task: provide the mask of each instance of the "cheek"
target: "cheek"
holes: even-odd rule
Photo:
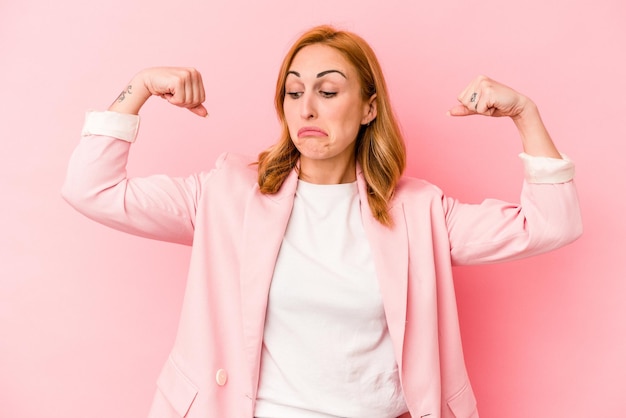
[[[362,116],[355,107],[354,105],[353,105],[332,113],[329,117],[332,118],[336,126],[340,126],[344,134],[356,137],[360,128]]]
[[[293,134],[292,130],[295,125],[295,123],[297,115],[296,115],[292,106],[287,106],[287,104],[283,105],[283,109],[284,119],[289,131]]]

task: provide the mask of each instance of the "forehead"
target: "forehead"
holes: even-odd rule
[[[290,65],[289,71],[295,71],[303,75],[317,74],[323,71],[331,70],[338,70],[343,72],[346,76],[355,72],[354,66],[347,60],[341,52],[334,48],[323,44],[312,44],[301,49],[295,56]]]

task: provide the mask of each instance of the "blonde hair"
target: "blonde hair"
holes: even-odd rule
[[[289,173],[296,167],[300,154],[291,139],[286,121],[283,107],[285,96],[285,81],[293,59],[302,48],[314,44],[322,44],[335,48],[355,67],[360,79],[363,99],[367,100],[376,93],[377,117],[367,125],[362,125],[358,134],[355,148],[356,160],[362,168],[368,191],[368,202],[374,217],[383,225],[392,226],[393,220],[389,213],[389,203],[393,196],[396,185],[404,170],[406,162],[406,153],[403,139],[391,107],[383,74],[379,63],[371,47],[359,36],[350,32],[337,30],[330,26],[318,26],[307,31],[296,41],[287,54],[282,63],[276,85],[275,107],[282,126],[282,133],[277,143],[259,154],[258,169],[258,181],[261,193],[270,194],[277,193]]]

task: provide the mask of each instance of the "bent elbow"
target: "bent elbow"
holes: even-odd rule
[[[91,196],[77,188],[64,186],[61,190],[61,196],[74,210],[92,219],[96,219],[97,215],[96,204],[92,196]]]
[[[563,245],[566,245],[571,243],[575,241],[581,237],[583,233],[583,225],[580,213],[578,213],[576,217],[576,219],[571,222],[570,227],[569,240]]]
[[[571,210],[569,215],[564,223],[563,227],[566,231],[567,240],[563,245],[569,244],[575,241],[582,236],[583,232],[583,225],[582,218],[580,210],[580,207],[577,203],[574,208]]]
[[[61,197],[72,207],[79,212],[89,217],[92,217],[102,210],[103,203],[102,192],[102,188],[90,187],[85,183],[78,181],[73,181],[68,178],[61,188]]]
[[[583,234],[583,225],[580,217],[580,213],[577,212],[572,214],[558,223],[558,227],[546,228],[547,232],[543,239],[547,242],[551,242],[550,249],[557,249],[570,244],[577,240]]]
[[[74,184],[66,180],[61,189],[61,197],[71,206],[80,212],[84,212],[80,209],[86,205],[87,200],[86,194],[82,191]]]

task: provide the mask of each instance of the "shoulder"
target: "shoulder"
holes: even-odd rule
[[[395,193],[390,206],[402,206],[404,209],[404,215],[407,219],[412,218],[425,216],[428,222],[433,222],[435,217],[440,220],[448,210],[449,200],[439,187],[423,179],[408,177],[402,177],[395,189]]]
[[[417,178],[404,176],[400,180],[397,185],[395,191],[395,200],[403,202],[418,200],[441,200],[443,197],[443,193],[440,188],[425,180]]]
[[[235,176],[241,178],[248,178],[256,180],[257,176],[257,160],[249,156],[233,153],[226,152],[221,154],[217,159],[215,163],[215,171],[224,175]]]
[[[215,165],[217,169],[252,169],[252,171],[256,171],[256,159],[249,156],[235,153],[223,152],[217,159]]]
[[[227,152],[220,155],[216,160],[212,168],[200,174],[200,179],[201,187],[205,192],[212,191],[217,193],[236,194],[255,186],[258,178],[256,160],[251,157],[234,153]]]

